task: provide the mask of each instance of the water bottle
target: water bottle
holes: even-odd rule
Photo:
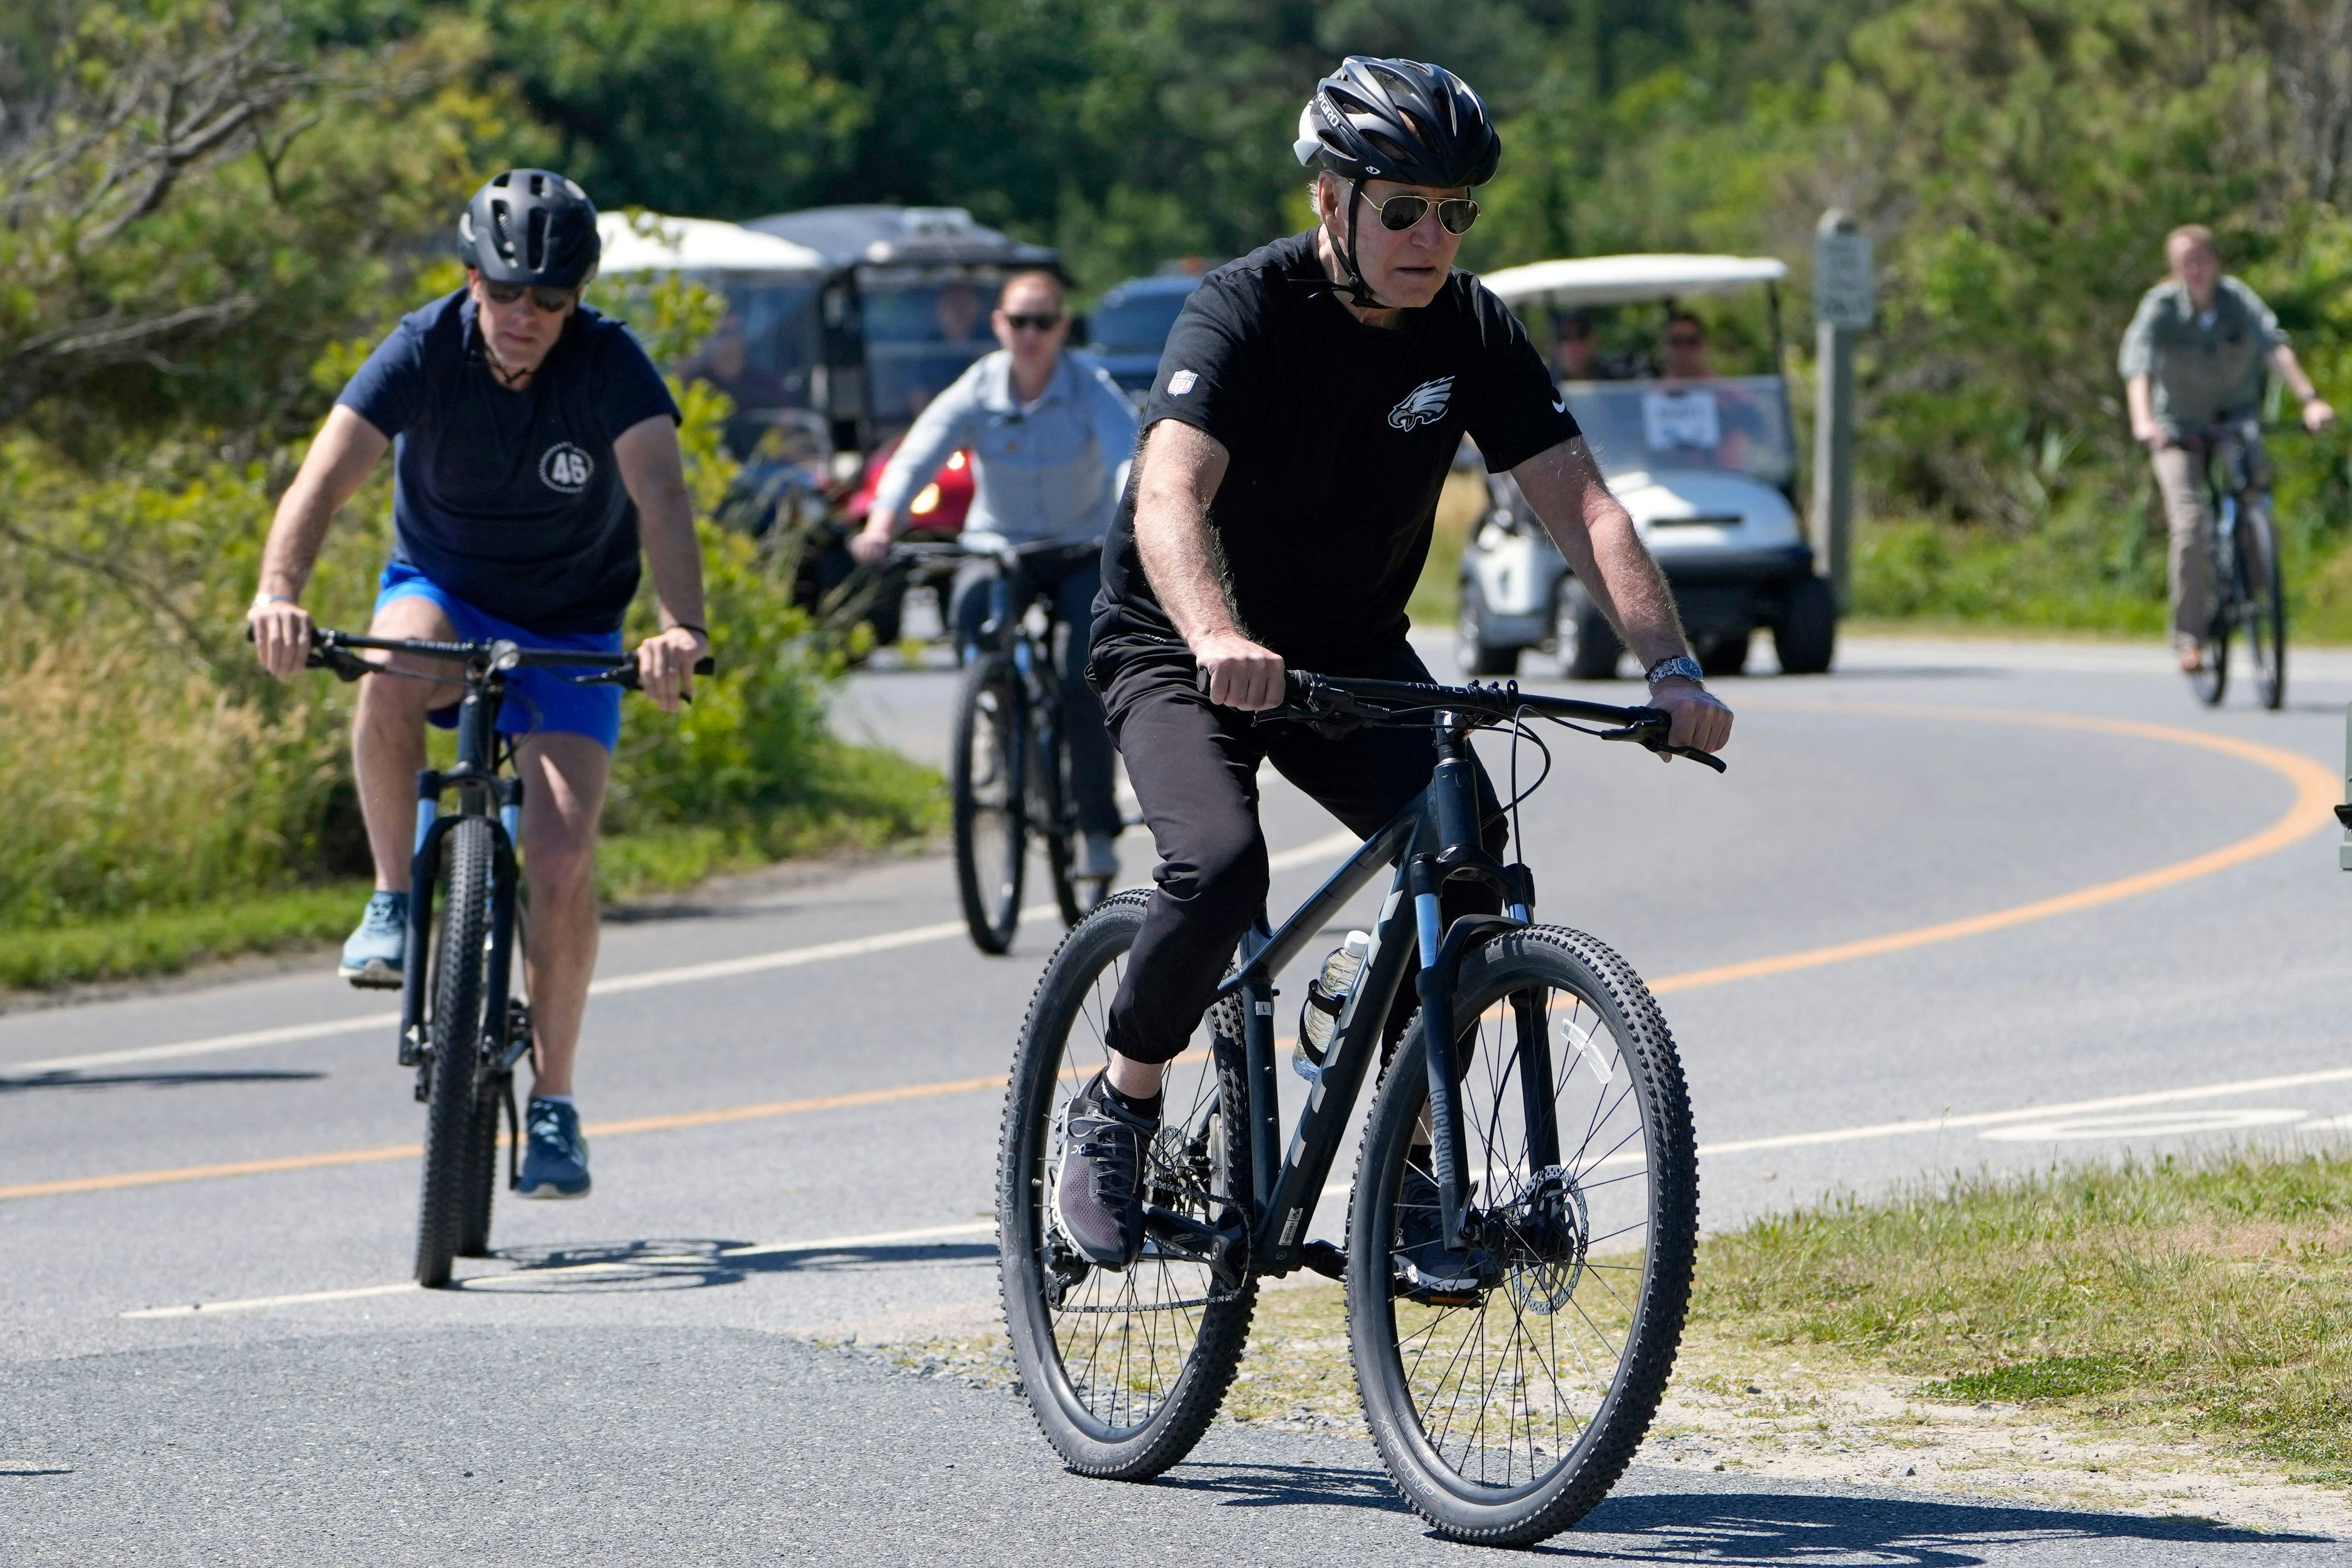
[[[1360,930],[1349,932],[1341,946],[1328,955],[1319,973],[1309,982],[1293,1055],[1294,1069],[1311,1080],[1319,1073],[1340,1016],[1360,977],[1371,941],[1370,934]]]

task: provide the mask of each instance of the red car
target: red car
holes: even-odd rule
[[[929,483],[916,492],[908,504],[906,517],[901,520],[901,536],[919,540],[948,540],[962,530],[975,492],[968,452],[959,450],[951,455]],[[904,437],[894,438],[877,450],[866,461],[859,487],[845,503],[845,513],[852,527],[862,527],[870,510],[881,476]]]

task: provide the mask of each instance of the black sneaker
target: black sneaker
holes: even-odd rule
[[[1142,1206],[1139,1189],[1142,1152],[1159,1130],[1157,1122],[1129,1111],[1110,1099],[1103,1073],[1098,1071],[1069,1103],[1064,1114],[1062,1166],[1054,1190],[1055,1218],[1066,1239],[1087,1261],[1103,1268],[1124,1268],[1139,1255],[1142,1243]]]
[[[1445,1246],[1439,1189],[1432,1174],[1408,1163],[1399,1195],[1397,1243],[1391,1257],[1398,1295],[1428,1304],[1460,1305],[1474,1303],[1482,1287],[1483,1255],[1475,1250],[1449,1250]]]

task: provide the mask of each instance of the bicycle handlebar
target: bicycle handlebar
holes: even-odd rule
[[[529,647],[503,639],[470,642],[446,642],[421,639],[382,638],[315,626],[310,627],[311,649],[305,661],[306,668],[325,668],[348,683],[383,668],[357,657],[355,650],[387,651],[503,670],[530,666],[585,668],[598,673],[573,679],[581,685],[614,685],[631,689],[640,689],[639,670],[633,654]],[[706,655],[692,666],[694,675],[714,674],[715,659]],[[252,626],[247,626],[247,640],[252,639]]]
[[[1602,740],[1633,742],[1661,755],[1684,757],[1702,763],[1721,774],[1728,766],[1721,758],[1701,749],[1667,743],[1671,715],[1651,707],[1622,707],[1520,691],[1516,682],[1461,687],[1319,675],[1290,669],[1285,673],[1286,699],[1282,706],[1255,715],[1260,721],[1373,722],[1393,720],[1406,711],[1433,710],[1474,714],[1492,723],[1508,723],[1528,713],[1563,722],[1581,721],[1609,724],[1616,728],[1589,732]],[[1197,677],[1198,689],[1206,695],[1208,673],[1204,668]]]

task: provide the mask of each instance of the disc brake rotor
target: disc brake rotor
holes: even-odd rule
[[[1539,1172],[1526,1194],[1503,1215],[1506,1226],[1507,1287],[1521,1309],[1538,1315],[1549,1315],[1567,1306],[1580,1281],[1590,1235],[1589,1209],[1583,1194],[1561,1166],[1549,1166]]]

